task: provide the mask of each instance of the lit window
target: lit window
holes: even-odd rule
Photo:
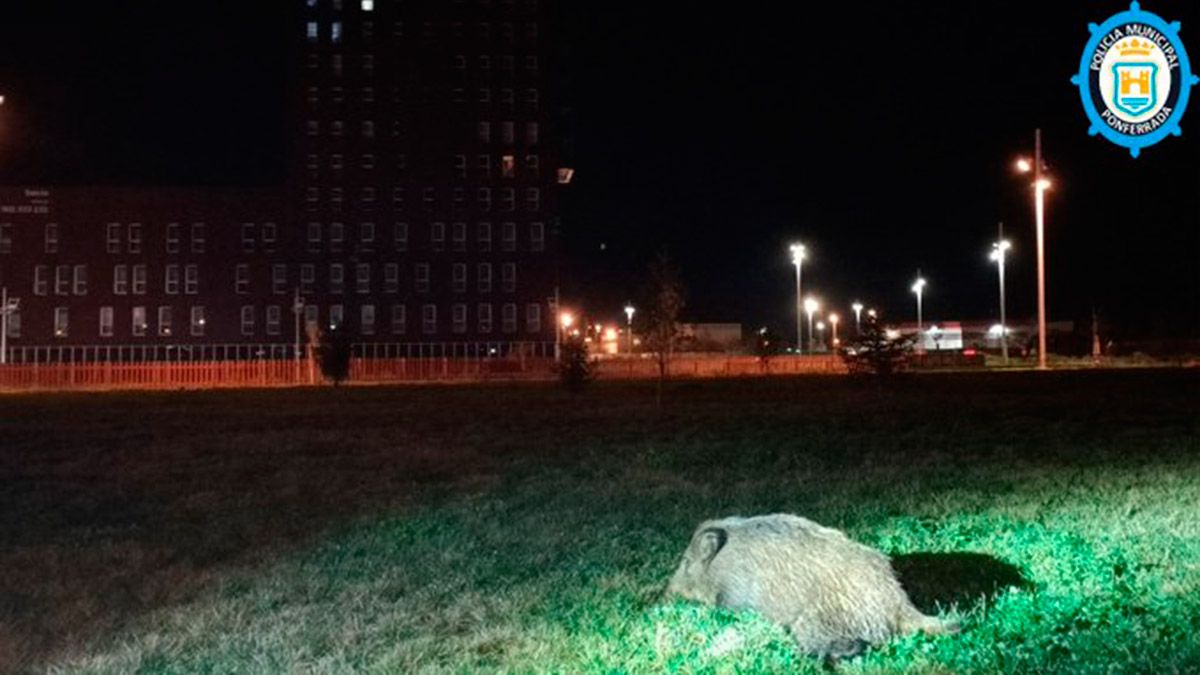
[[[343,305],[339,304],[330,305],[329,316],[329,324],[331,329],[336,329],[342,325],[344,318],[344,310]]]
[[[512,155],[503,155],[501,159],[501,177],[510,179],[515,177],[515,157]]]
[[[203,306],[192,306],[190,309],[190,332],[192,336],[203,336],[205,333],[206,320]]]
[[[161,336],[170,336],[172,333],[172,323],[173,319],[172,312],[172,307],[168,306],[160,306],[158,309],[158,334]]]
[[[374,10],[374,0],[361,0],[361,7],[362,11],[366,12],[370,12]]]
[[[99,320],[99,335],[102,337],[113,337],[114,313],[113,307],[109,306],[100,307]]]
[[[331,28],[330,32],[331,40],[334,44],[338,44],[342,42],[343,34],[343,27],[342,22],[338,21],[331,22]]]
[[[148,327],[146,309],[144,306],[137,306],[132,308],[131,317],[131,335],[138,337],[145,336]]]
[[[68,336],[69,320],[68,308],[64,307],[56,307],[54,310],[54,333],[55,337],[64,338]]]
[[[314,43],[319,40],[319,26],[317,21],[309,21],[306,25],[306,36],[308,41]]]

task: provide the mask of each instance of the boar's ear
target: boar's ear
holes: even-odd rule
[[[697,543],[697,547],[700,558],[703,563],[708,564],[725,545],[727,543],[728,535],[725,529],[717,528],[707,528],[698,535]]]

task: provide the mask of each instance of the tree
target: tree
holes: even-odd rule
[[[336,386],[348,379],[352,354],[352,348],[351,337],[348,330],[338,326],[321,332],[319,342],[316,349],[317,360],[322,374]]]
[[[768,373],[771,358],[772,358],[780,353],[782,342],[769,328],[764,326],[753,335],[753,351],[758,356],[761,370]]]
[[[595,377],[594,363],[589,359],[588,348],[581,337],[571,337],[562,343],[560,361],[557,365],[558,373],[561,384],[569,391],[573,393],[580,393]]]
[[[678,270],[665,253],[661,253],[649,268],[649,287],[647,309],[643,314],[643,338],[646,349],[655,355],[659,376],[656,389],[656,406],[661,408],[663,385],[669,374],[669,367],[679,336],[679,316],[685,304],[685,290]]]
[[[841,355],[851,373],[866,373],[884,377],[891,376],[905,369],[915,340],[914,336],[898,336],[891,339],[884,328],[876,318],[869,318],[863,325],[862,333],[841,350]]]

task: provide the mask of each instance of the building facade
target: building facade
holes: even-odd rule
[[[366,354],[407,355],[547,354],[553,345],[558,171],[546,70],[547,8],[534,0],[296,0],[289,22],[294,38],[288,126],[292,137],[287,184],[266,190],[47,188],[0,188],[0,284],[21,301],[8,318],[9,361],[52,358],[218,358],[285,355],[315,327],[347,329]]]

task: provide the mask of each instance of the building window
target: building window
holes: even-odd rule
[[[391,318],[390,325],[391,333],[395,335],[401,335],[406,333],[406,306],[402,304],[393,304],[391,307]]]
[[[370,294],[371,265],[367,263],[359,263],[356,268],[356,292],[359,294]]]
[[[539,63],[538,56],[535,55],[525,56],[525,69],[531,73],[536,73],[539,69]]]
[[[114,324],[114,311],[112,306],[102,306],[99,312],[99,333],[100,337],[112,337]]]
[[[477,155],[477,168],[481,179],[484,180],[490,179],[491,175],[491,162],[490,155],[484,154]]]
[[[329,246],[331,252],[340,252],[345,238],[344,225],[340,222],[332,222],[329,226]]]
[[[180,249],[181,235],[181,226],[177,223],[169,223],[166,228],[166,251],[169,253],[179,253]]]
[[[532,212],[540,211],[541,207],[540,194],[540,189],[535,187],[526,188],[525,193],[526,210]]]
[[[395,222],[393,228],[393,237],[394,249],[399,252],[407,251],[408,247],[408,223],[404,222]]]
[[[185,284],[184,291],[186,295],[198,295],[199,273],[198,265],[194,264],[190,264],[185,266]]]
[[[344,290],[344,268],[342,264],[336,263],[330,265],[329,272],[329,292],[332,294],[341,294]]]
[[[375,332],[375,309],[374,305],[362,305],[360,308],[360,331],[362,335],[373,335]]]
[[[435,189],[431,187],[427,187],[422,189],[422,196],[423,206],[426,211],[430,211],[434,210],[436,199]]]
[[[64,307],[56,307],[54,310],[54,337],[63,338],[67,337],[69,325],[69,315],[68,308]]]
[[[106,249],[108,253],[115,254],[121,252],[121,225],[117,223],[108,223],[106,229]]]
[[[125,265],[115,265],[113,269],[113,282],[112,291],[114,295],[124,295],[128,294],[129,282],[128,267]]]
[[[321,236],[321,224],[317,222],[311,222],[307,224],[307,247],[309,252],[317,252],[320,250]]]
[[[502,225],[502,250],[508,252],[516,251],[517,245],[517,228],[515,222],[504,222]]]
[[[287,292],[287,264],[274,264],[272,267],[272,293],[276,295],[281,295]]]
[[[530,88],[525,90],[525,101],[527,106],[527,110],[531,112],[537,112],[539,107],[539,91],[535,88]]]
[[[309,304],[304,306],[304,319],[306,326],[312,326],[315,328],[319,322],[319,308],[317,305]]]
[[[516,203],[516,192],[514,188],[503,188],[501,191],[501,196],[502,210],[506,212],[511,212],[516,210],[515,201]]]
[[[515,333],[517,330],[517,305],[513,303],[507,303],[502,306],[502,331],[507,334]]]
[[[456,334],[462,334],[466,332],[467,326],[467,310],[466,305],[461,303],[452,305],[452,331]]]
[[[364,208],[368,209],[372,208],[376,200],[377,193],[376,192],[376,188],[369,186],[360,188],[360,200]]]
[[[343,24],[339,21],[331,21],[330,32],[331,42],[334,44],[340,44],[343,39]]]
[[[376,158],[374,154],[370,153],[363,153],[360,157],[360,167],[365,170],[373,170],[376,166]]]
[[[32,291],[35,296],[44,296],[48,295],[49,279],[49,267],[46,265],[36,265],[34,268],[34,274],[33,287]]]
[[[456,293],[465,293],[467,286],[467,267],[465,263],[454,263],[452,267],[452,291]]]
[[[148,327],[146,309],[144,306],[137,306],[132,308],[131,317],[131,334],[136,337],[140,337],[145,336]]]
[[[45,253],[52,254],[58,252],[59,234],[58,225],[53,223],[45,224],[44,241],[44,247]]]
[[[507,293],[511,293],[515,292],[516,286],[516,274],[517,276],[516,263],[502,263],[502,292]]]
[[[140,254],[142,250],[142,228],[141,224],[136,223],[128,225],[128,244],[127,249],[130,254]]]
[[[172,307],[168,306],[160,306],[158,309],[158,335],[163,336],[170,336],[172,333]]]
[[[261,239],[264,249],[269,252],[274,251],[277,240],[277,227],[275,223],[268,222],[262,225],[261,235]]]
[[[430,286],[429,279],[430,273],[429,264],[425,263],[417,263],[415,266],[414,290],[418,293],[425,293],[429,292]]]
[[[252,253],[255,248],[255,225],[252,223],[243,223],[241,227],[241,232],[242,250],[246,253]]]
[[[7,321],[7,334],[8,338],[21,338],[21,314],[19,309],[9,313]]]
[[[437,316],[436,305],[432,304],[426,304],[422,306],[422,333],[428,335],[437,333]]]
[[[478,238],[479,250],[483,252],[490,252],[492,249],[492,224],[489,222],[480,222],[478,226],[477,234]]]
[[[454,157],[454,166],[455,174],[458,178],[463,179],[467,178],[467,159],[465,154],[456,154]]]
[[[75,265],[73,269],[73,294],[77,296],[84,296],[88,294],[87,265]]]
[[[384,266],[384,292],[391,294],[399,293],[399,267],[397,263],[386,263]]]
[[[479,208],[484,211],[491,211],[492,201],[491,188],[482,187],[477,189],[477,200],[479,204]]]
[[[359,232],[360,248],[365,252],[371,251],[375,240],[375,234],[376,228],[373,222],[360,223]]]
[[[467,225],[463,222],[455,222],[452,226],[452,232],[453,250],[461,252],[466,251],[467,245]]]
[[[241,334],[244,336],[250,336],[254,334],[255,330],[255,307],[251,305],[245,305],[241,307],[240,318]]]
[[[540,178],[540,160],[539,156],[535,154],[532,154],[525,157],[526,170],[531,177],[536,178]]]
[[[541,333],[541,305],[536,303],[529,303],[526,309],[526,333]]]
[[[490,293],[492,289],[492,264],[487,262],[477,264],[477,290],[481,293]]]
[[[280,305],[267,305],[265,315],[265,330],[268,335],[278,335],[281,333],[282,311]]]
[[[335,54],[331,56],[331,69],[335,77],[342,77],[344,70],[344,60],[342,54]]]
[[[310,294],[314,292],[316,278],[315,265],[310,263],[305,263],[300,266],[300,292],[306,294]]]
[[[250,275],[249,265],[245,264],[238,264],[235,269],[235,293],[243,295],[249,293]]]
[[[545,250],[545,230],[544,223],[540,222],[534,222],[530,224],[531,251],[540,252]]]
[[[514,89],[507,87],[501,89],[501,102],[506,112],[513,112],[515,105],[515,98]]]
[[[192,253],[204,253],[206,248],[206,229],[204,223],[193,223],[191,227],[191,249]]]
[[[375,137],[375,121],[367,120],[361,123],[361,128],[362,136],[369,139]]]
[[[361,7],[362,11],[366,12],[370,12],[374,10],[374,0],[361,0]]]
[[[515,177],[515,155],[502,155],[501,160],[501,178],[511,179]]]
[[[190,334],[193,336],[203,336],[205,333],[206,320],[203,306],[192,306],[190,309]]]
[[[501,140],[504,145],[512,145],[515,141],[515,126],[513,121],[503,121],[501,124]]]
[[[405,189],[402,187],[392,187],[392,201],[394,209],[399,210],[403,209],[405,204]]]
[[[55,269],[55,295],[63,296],[70,295],[71,287],[71,267],[68,265],[58,265]]]
[[[330,135],[336,137],[344,136],[345,127],[344,122],[340,120],[333,120],[330,125]]]
[[[12,227],[11,223],[0,223],[0,254],[10,254],[12,250]],[[113,253],[118,251],[109,251]]]
[[[147,286],[147,267],[143,264],[132,265],[132,294],[137,295],[145,295]]]
[[[329,315],[329,325],[331,329],[336,329],[342,326],[344,319],[344,307],[340,304],[335,304],[330,306]]]
[[[486,334],[492,332],[493,327],[492,320],[492,305],[488,303],[482,303],[477,306],[478,318],[478,332]]]
[[[479,142],[485,144],[491,144],[491,123],[488,121],[479,121],[477,127],[477,134]]]
[[[539,126],[538,122],[528,122],[526,125],[526,144],[531,146],[539,144]]]
[[[164,293],[168,295],[176,295],[179,293],[180,279],[180,266],[177,264],[170,264],[165,267],[164,284]]]
[[[306,23],[306,38],[309,43],[315,43],[319,42],[319,24],[315,21],[310,21]]]
[[[435,222],[431,224],[431,235],[430,235],[432,251],[443,251],[445,246],[445,223],[441,222]]]

